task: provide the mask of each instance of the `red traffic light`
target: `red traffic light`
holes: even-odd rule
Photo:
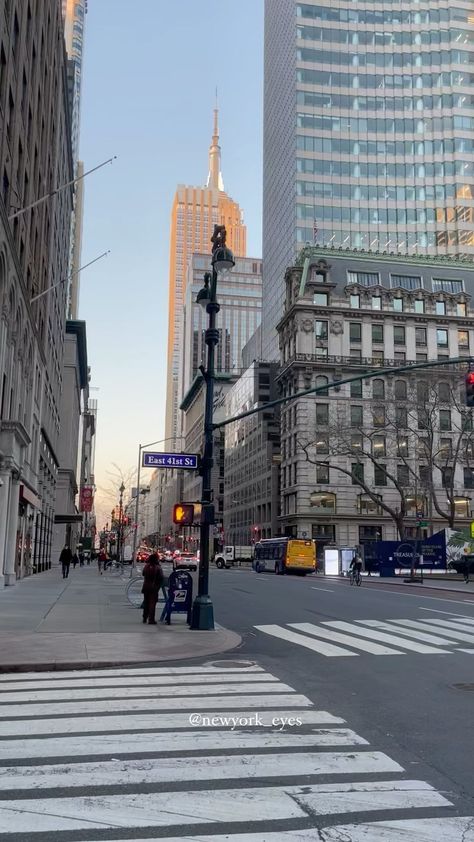
[[[466,373],[465,380],[466,406],[470,407],[474,407],[474,371]]]

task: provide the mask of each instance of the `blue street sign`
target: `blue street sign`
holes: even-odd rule
[[[198,467],[199,456],[195,454],[175,453],[166,453],[144,452],[142,456],[142,467],[154,468],[187,469],[196,470]]]

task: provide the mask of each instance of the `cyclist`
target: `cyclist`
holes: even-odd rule
[[[362,559],[358,552],[355,552],[349,567],[350,572],[354,574],[354,578],[356,579],[361,576],[362,564]]]

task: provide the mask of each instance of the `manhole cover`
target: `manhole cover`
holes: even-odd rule
[[[455,689],[467,691],[474,691],[474,683],[460,683],[458,684],[454,684],[453,687]]]
[[[216,661],[210,662],[206,665],[214,667],[234,669],[237,668],[247,668],[255,665],[255,662],[251,661],[238,661],[227,660],[223,661]]]

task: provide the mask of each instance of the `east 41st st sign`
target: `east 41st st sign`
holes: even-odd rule
[[[150,468],[160,468],[196,470],[198,467],[199,456],[195,454],[177,453],[166,453],[144,452],[142,460],[142,466]]]

